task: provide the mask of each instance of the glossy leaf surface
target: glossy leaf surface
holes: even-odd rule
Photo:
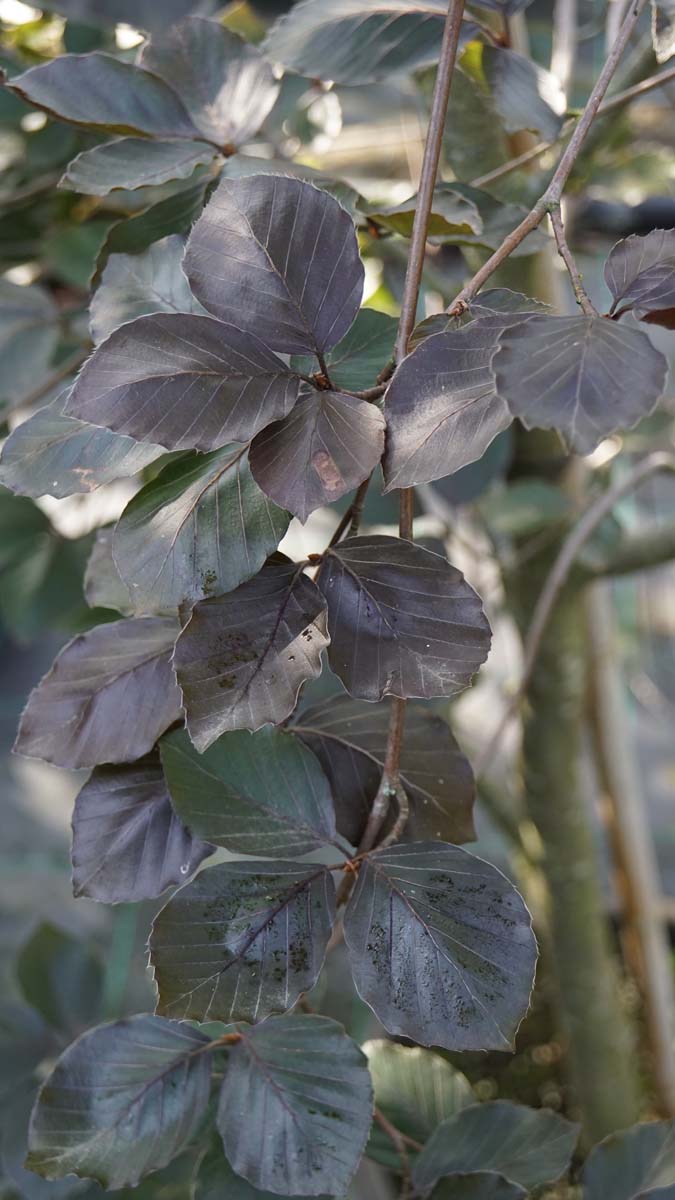
[[[481,60],[482,71],[490,91],[493,103],[506,132],[511,133],[526,130],[538,133],[543,140],[554,142],[561,132],[566,105],[564,93],[556,77],[528,58],[511,50],[495,46],[483,46]]]
[[[335,824],[329,784],[316,758],[298,739],[283,731],[267,727],[254,734],[243,731],[226,733],[202,754],[197,753],[184,731],[172,733],[161,744],[162,760],[174,806],[179,814],[192,830],[208,840],[235,853],[271,858],[304,854],[335,841]]]
[[[491,635],[479,599],[460,572],[442,557],[401,539],[375,535],[348,539],[329,550],[317,580],[328,604],[328,626],[331,638],[330,665],[353,697],[373,701],[388,695],[415,697],[451,696],[464,689],[487,656]]]
[[[456,1174],[444,1179],[436,1186],[431,1194],[431,1200],[524,1200],[527,1194],[524,1189],[494,1172],[482,1171],[469,1174]]]
[[[139,254],[114,254],[109,257],[102,274],[101,281],[92,298],[90,306],[90,325],[93,342],[99,343],[111,335],[120,325],[154,312],[207,314],[192,294],[181,266],[185,247],[185,239],[178,235],[171,235],[154,243]]]
[[[59,340],[56,306],[48,292],[39,286],[20,286],[0,277],[0,402],[16,404],[30,393],[41,373],[46,372]]]
[[[675,308],[675,230],[655,229],[645,236],[633,235],[617,243],[610,252],[605,267],[605,280],[613,296],[612,310],[633,308],[638,317],[650,316],[654,322],[658,323],[658,312]]]
[[[438,1125],[414,1165],[415,1186],[425,1193],[443,1176],[476,1171],[494,1171],[529,1191],[558,1179],[568,1169],[578,1138],[580,1127],[548,1109],[537,1110],[507,1101],[495,1101],[468,1107]]]
[[[270,348],[289,353],[323,352],[338,344],[353,322],[361,302],[364,275],[352,219],[330,195],[301,180],[271,175],[259,175],[237,180],[222,179],[189,237],[184,267],[195,295],[213,315],[236,326],[247,335],[254,334]]]
[[[390,490],[442,478],[479,459],[496,436],[510,425],[512,418],[506,403],[497,394],[490,364],[496,347],[500,326],[485,318],[476,320],[461,328],[427,337],[401,364],[386,394],[387,444],[384,467],[386,488]]]
[[[209,1040],[196,1030],[151,1016],[140,1016],[98,1027],[84,1034],[64,1052],[42,1088],[31,1121],[27,1167],[48,1179],[58,1179],[70,1174],[98,1180],[103,1187],[112,1189],[136,1185],[145,1173],[166,1165],[186,1145],[200,1124],[209,1096],[210,1066],[208,1054],[200,1052]]]
[[[652,411],[665,386],[667,362],[642,331],[617,325],[606,318],[581,316],[565,317],[541,315],[504,331],[492,363],[498,393],[527,428],[556,428],[574,449],[583,454],[592,452],[602,439],[620,429],[629,429]]]
[[[582,1176],[584,1200],[605,1200],[610,1194],[613,1200],[632,1200],[644,1192],[648,1194],[653,1190],[675,1186],[675,1120],[644,1123],[611,1135],[593,1148],[585,1164]]]
[[[325,355],[333,388],[351,391],[361,391],[373,386],[378,376],[393,355],[397,324],[395,318],[373,309],[361,308],[350,329],[337,345]],[[310,356],[292,356],[291,367],[304,374],[312,374],[316,369],[316,360]]]
[[[161,9],[157,7],[156,0],[52,0],[52,7],[54,11],[61,13],[73,21],[104,27],[113,26],[121,22],[145,30],[162,29],[183,17],[196,7],[195,0],[163,0]]]
[[[298,396],[301,381],[251,333],[246,334],[209,316],[174,313],[146,315],[121,327],[102,342],[80,372],[67,404],[67,414],[137,438],[156,442],[171,450],[191,448],[209,450],[231,441],[246,441],[268,423],[287,414]]]
[[[7,85],[13,92],[34,105],[61,119],[90,128],[125,134],[137,133],[162,137],[199,137],[182,102],[174,90],[157,76],[104,53],[95,52],[82,55],[61,55],[12,78]]]
[[[164,80],[178,92],[199,132],[222,148],[235,147],[251,139],[259,129],[275,102],[280,88],[271,67],[256,48],[217,22],[190,16],[179,24],[167,27],[153,36],[141,53],[141,64]]]
[[[476,206],[469,198],[454,190],[450,184],[438,184],[434,191],[428,230],[430,236],[441,236],[461,233],[478,234],[482,231],[483,223]],[[385,208],[369,205],[365,210],[366,217],[371,221],[405,237],[411,236],[418,197],[414,195],[407,200],[395,206]]]
[[[536,958],[536,945],[528,912],[519,894],[498,870],[460,848],[439,842],[400,844],[372,854],[362,867],[343,922],[356,988],[390,1033],[406,1036],[423,1045],[437,1045],[451,1050],[510,1049],[519,1024],[528,1008]]]
[[[225,1156],[221,1139],[217,1140],[200,1160],[194,1180],[192,1200],[223,1200],[223,1196],[230,1200],[276,1200],[275,1194],[260,1191],[234,1172]]]
[[[189,178],[197,166],[209,164],[214,156],[214,148],[198,141],[183,140],[151,142],[147,139],[129,137],[100,145],[79,154],[68,166],[59,186],[88,195],[105,196],[116,189],[135,189],[159,185],[172,180]]]
[[[251,476],[244,447],[230,447],[204,455],[191,455],[169,464],[132,499],[119,520],[113,539],[113,557],[118,570],[129,591],[135,613],[173,614],[183,605],[231,590],[258,572],[271,552],[275,551],[289,524],[289,515],[268,500]]]
[[[299,1015],[273,1018],[252,1029],[241,1028],[242,1041],[231,1053],[219,1103],[217,1123],[223,1138],[226,1154],[235,1171],[261,1190],[273,1190],[285,1195],[344,1194],[360,1158],[370,1126],[372,1103],[370,1079],[364,1055],[336,1022],[324,1017]],[[295,1064],[302,1061],[300,1073]]]
[[[84,895],[105,903],[128,903],[155,898],[172,885],[183,883],[212,851],[212,847],[192,835],[174,811],[158,757],[154,754],[137,762],[126,765],[97,767],[77,796],[73,816],[73,891],[76,896]]]
[[[174,663],[186,706],[188,731],[197,749],[203,751],[224,732],[239,729],[259,730],[266,723],[280,724],[293,710],[301,684],[321,673],[321,652],[328,644],[325,602],[315,585],[303,575],[302,569],[280,556],[273,557],[256,577],[227,595],[198,603],[176,646]]]
[[[335,914],[335,891],[330,874],[323,866],[279,861],[272,864],[237,862],[221,864],[202,871],[194,882],[179,890],[155,918],[150,938],[150,959],[158,992],[158,1012],[174,1019],[260,1022],[271,1014],[289,1011],[301,994],[313,988],[322,966]]]
[[[301,712],[292,725],[293,730],[316,754],[332,786],[339,831],[355,846],[360,841],[383,771],[390,716],[389,704],[374,705],[339,695]],[[427,708],[412,703],[407,706],[401,761],[401,779],[411,802],[411,811],[405,834],[406,841],[438,837],[456,844],[476,839],[472,814],[475,791],[471,766],[457,744],[446,722]]]
[[[315,390],[300,398],[288,416],[264,429],[253,442],[250,453],[251,472],[259,487],[269,496],[304,522],[311,512],[322,505],[330,504],[357,487],[378,465],[384,449],[385,418],[375,405],[338,392]]]
[[[181,265],[185,248],[185,240],[176,233],[157,241],[140,254],[111,254],[89,306],[89,319],[92,341],[101,342],[122,325],[152,312],[191,312],[203,317],[208,315],[192,294]]]
[[[117,479],[135,475],[164,453],[162,447],[147,443],[139,443],[130,438],[65,415],[66,393],[15,428],[5,443],[0,461],[0,483],[19,495],[35,497],[47,494],[60,498],[79,493],[88,493]]]
[[[320,0],[304,0],[278,21],[269,33],[265,47],[268,57],[301,74],[345,84],[365,83],[387,78],[396,73],[411,72],[436,61],[439,53],[446,10],[442,0],[342,0],[327,6]],[[468,21],[464,41],[472,35]]]
[[[150,751],[158,737],[182,715],[180,693],[174,679],[170,658],[179,626],[170,619],[148,618],[140,620],[129,619],[99,626],[71,641],[58,655],[55,664],[31,694],[21,720],[14,751],[66,767],[86,767],[107,763],[132,762]]]

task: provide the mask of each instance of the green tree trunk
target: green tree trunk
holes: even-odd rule
[[[547,884],[553,970],[556,976],[560,1019],[568,1050],[568,1067],[587,1142],[595,1142],[614,1130],[634,1123],[639,1117],[639,1078],[630,1023],[621,1003],[618,967],[611,950],[590,813],[580,778],[586,673],[582,603],[579,591],[572,587],[563,593],[551,617],[524,702],[522,772],[527,811],[541,838],[544,850],[541,866]],[[528,628],[534,604],[559,547],[557,543],[540,551],[507,579],[508,597],[521,632]],[[554,434],[519,434],[518,469],[550,478],[561,462],[560,443]]]

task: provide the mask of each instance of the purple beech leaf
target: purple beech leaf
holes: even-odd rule
[[[166,82],[154,74],[101,52],[86,54],[65,54],[30,69],[6,82],[8,88],[27,102],[62,120],[91,129],[123,134],[140,134],[157,137],[199,138],[199,134],[179,96]]]
[[[234,589],[259,571],[269,555],[277,548],[288,527],[290,515],[268,500],[250,474],[245,446],[230,446],[206,455],[189,455],[169,464],[130,501],[117,524],[113,539],[113,558],[121,578],[129,592],[134,613],[172,615],[183,606]]]
[[[360,391],[373,386],[378,376],[393,355],[398,320],[374,309],[362,308],[357,315],[353,325],[342,340],[325,355],[332,386],[337,390]],[[316,371],[316,360],[311,356],[291,356],[291,368],[305,375],[310,375]]]
[[[263,1192],[255,1188],[240,1176],[235,1173],[225,1156],[221,1139],[219,1138],[200,1159],[194,1179],[191,1200],[221,1200],[225,1197],[229,1200],[278,1200],[278,1194]],[[322,1200],[331,1200],[327,1196]]]
[[[530,297],[507,288],[494,288],[480,293],[465,312],[457,317],[449,317],[446,312],[435,314],[421,321],[414,329],[408,346],[412,352],[425,338],[438,333],[453,332],[480,318],[496,318],[502,314],[509,319],[504,321],[502,329],[517,321],[510,318],[520,313],[519,319],[537,313],[548,313],[552,311],[549,306]]]
[[[413,1170],[414,1185],[420,1192],[427,1193],[443,1176],[486,1171],[495,1172],[528,1191],[555,1181],[568,1170],[578,1139],[580,1127],[547,1108],[537,1110],[508,1101],[499,1100],[482,1104],[474,1104],[439,1123],[416,1160]]]
[[[162,761],[173,805],[177,813],[195,833],[235,854],[271,858],[301,856],[331,843],[344,850],[344,842],[337,837],[330,785],[315,755],[292,734],[269,726],[253,734],[243,730],[226,733],[203,753],[198,753],[183,730],[168,735],[160,745]]]
[[[97,530],[93,546],[86,564],[84,579],[84,592],[87,603],[91,608],[101,607],[116,610],[124,616],[133,616],[133,608],[129,590],[121,578],[114,562],[112,553],[113,527],[104,527]]]
[[[342,84],[368,83],[403,73],[410,73],[438,61],[447,9],[443,0],[334,0],[329,6],[322,0],[305,0],[297,4],[271,28],[263,48],[268,57],[301,74]],[[460,47],[474,36],[476,28],[468,19],[463,22]]]
[[[299,179],[309,183],[332,196],[342,207],[354,217],[361,197],[357,190],[342,179],[293,160],[263,157],[253,154],[245,154],[240,152],[226,159],[221,172],[221,177],[232,179],[242,179],[263,174],[282,176]],[[311,363],[316,363],[312,357]]]
[[[374,705],[337,695],[301,712],[290,728],[317,756],[331,784],[335,803],[338,830],[353,845],[359,845],[382,775],[390,716],[390,704]],[[438,837],[456,844],[475,840],[473,809],[475,789],[471,766],[457,744],[445,720],[425,706],[412,703],[407,706],[401,761],[401,780],[410,798],[411,811],[404,835],[406,840],[416,841]]]
[[[276,101],[280,85],[274,76],[271,65],[264,59],[258,49],[215,21],[193,16],[154,34],[141,50],[140,65],[162,78],[179,94],[199,132],[222,148],[236,147],[250,140],[257,132]]]
[[[372,1119],[372,1090],[365,1056],[337,1022],[319,1015],[295,1015],[271,1018],[252,1028],[240,1025],[241,1042],[232,1049],[220,1096],[216,1123],[223,1140],[226,1155],[236,1173],[259,1189],[292,1196],[345,1195],[364,1148]]]
[[[363,290],[364,270],[359,255],[356,234],[351,217],[331,196],[310,184],[297,179],[263,174],[238,180],[222,179],[189,236],[184,266],[193,291],[210,313],[239,327],[243,335],[256,334],[269,348],[289,353],[323,352],[335,346],[346,334],[358,312]]]
[[[92,767],[102,763],[132,762],[149,752],[160,735],[181,716],[181,700],[170,660],[179,625],[169,618],[125,619],[100,626],[70,641],[58,655],[50,671],[32,692],[22,716],[14,749],[17,753],[42,759],[61,767]]]
[[[259,1022],[272,1014],[287,1012],[316,982],[322,967],[335,915],[335,890],[330,872],[322,865],[279,861],[272,863],[235,862],[218,865],[200,873],[196,880],[177,891],[155,918],[149,940],[150,960],[158,993],[158,1013],[181,1021],[185,1019]]]
[[[428,229],[429,236],[453,235],[458,233],[477,234],[482,233],[483,223],[476,205],[468,198],[453,189],[452,185],[441,183],[434,189],[432,206]],[[416,193],[407,200],[395,206],[384,207],[373,204],[365,204],[360,207],[368,221],[381,225],[405,237],[411,236],[418,198]]]
[[[27,1168],[45,1178],[58,1179],[71,1175],[97,1180],[106,1190],[136,1186],[143,1176],[168,1164],[196,1135],[208,1104],[211,1072],[210,1055],[204,1051],[210,1040],[196,1029],[154,1016],[136,1016],[89,1030],[65,1050],[41,1089],[31,1119]]]
[[[384,463],[385,491],[443,478],[480,459],[495,437],[511,424],[511,414],[505,402],[497,395],[490,363],[497,345],[502,319],[485,316],[461,328],[428,337],[401,363],[386,393],[387,444]]]
[[[201,142],[185,140],[152,142],[145,138],[129,137],[100,145],[80,153],[69,164],[59,183],[59,187],[87,195],[105,196],[116,189],[134,190],[190,177],[197,166],[211,163],[215,153],[214,148]]]
[[[505,131],[511,133],[527,130],[538,133],[543,140],[554,141],[559,136],[564,120],[566,101],[564,92],[557,77],[528,58],[503,46],[482,46],[481,57],[482,74],[491,94],[493,105]]]
[[[492,364],[497,392],[527,428],[554,428],[581,454],[591,453],[604,438],[621,429],[629,429],[653,410],[664,389],[668,363],[642,330],[621,326],[603,317],[573,316],[569,317],[536,315],[502,333]]]
[[[422,1045],[437,1045],[449,1050],[511,1050],[517,1029],[528,1008],[537,952],[529,914],[520,895],[496,868],[455,846],[438,842],[422,842],[376,851],[365,860],[344,917],[344,930],[356,988],[389,1033],[407,1037]]]
[[[38,285],[22,286],[0,277],[0,404],[19,405],[43,377],[47,375],[52,358],[60,340],[58,308],[49,292]]]
[[[46,407],[39,410],[13,430],[3,447],[0,462],[0,483],[19,495],[35,497],[47,494],[60,498],[79,493],[88,493],[117,479],[135,475],[164,453],[163,448],[149,443],[138,443],[133,439],[65,415],[64,411],[68,397],[67,391]]]
[[[326,552],[317,582],[328,605],[328,625],[331,641],[328,661],[352,697],[373,701],[388,695],[410,698],[450,697],[465,689],[489,652],[490,629],[479,598],[458,570],[442,557],[402,539],[375,535],[348,539]]]
[[[192,313],[203,316],[208,315],[192,294],[182,268],[185,240],[179,235],[171,235],[154,243],[140,254],[111,254],[102,273],[101,281],[92,298],[90,306],[90,327],[92,340],[97,344],[107,338],[120,326],[135,319],[155,312]]]
[[[195,180],[189,180],[184,188],[174,192],[132,216],[121,219],[110,227],[99,253],[92,282],[95,287],[99,284],[103,270],[112,254],[136,255],[145,251],[154,243],[170,235],[187,234],[203,208],[205,196],[210,183],[209,176],[197,171]]]
[[[512,1183],[497,1173],[489,1171],[479,1171],[468,1174],[454,1174],[442,1180],[434,1189],[430,1196],[430,1200],[526,1200],[527,1192],[517,1184]]]
[[[250,456],[251,473],[261,489],[269,496],[304,522],[316,508],[333,502],[354,489],[369,476],[381,459],[384,448],[385,421],[383,415],[375,405],[338,392],[313,390],[300,398],[289,415],[260,432],[251,445]]]
[[[661,1200],[660,1191],[664,1189],[675,1189],[675,1120],[667,1120],[639,1124],[608,1136],[593,1148],[586,1161],[582,1174],[583,1200],[634,1200],[638,1197],[650,1200]]]
[[[477,246],[495,250],[509,233],[514,229],[527,214],[527,210],[524,206],[499,200],[489,192],[455,179],[452,184],[453,190],[473,203],[477,209],[482,222],[482,230],[475,234],[461,232],[431,238],[432,242],[465,246]],[[539,251],[549,243],[549,238],[539,228],[527,235],[523,242],[512,253],[511,257],[527,256]]]
[[[197,603],[175,647],[174,664],[186,707],[188,732],[197,750],[204,751],[224,732],[241,729],[257,730],[267,723],[280,724],[294,709],[301,684],[321,674],[321,652],[328,644],[325,600],[313,582],[304,575],[302,567],[276,554],[255,577],[229,594]]]
[[[605,280],[613,298],[612,313],[619,309],[632,309],[640,319],[648,318],[651,323],[662,323],[671,328],[666,311],[675,308],[675,229],[664,230],[656,229],[645,236],[633,235],[619,242],[612,248],[605,265]],[[659,319],[659,312],[664,315]]]
[[[71,20],[98,27],[114,26],[120,23],[129,24],[134,28],[150,31],[163,29],[184,17],[187,13],[197,7],[198,0],[162,0],[161,6],[157,6],[157,0],[50,0],[50,11],[54,11],[62,14]]]
[[[192,314],[160,313],[141,317],[120,327],[101,343],[84,366],[72,390],[67,407],[67,414],[137,438],[156,442],[172,450],[191,448],[209,451],[230,441],[244,442],[269,423],[286,415],[297,399],[302,381],[257,338],[211,317]]]
[[[76,898],[83,895],[108,904],[129,903],[156,898],[172,885],[183,883],[213,851],[213,847],[191,834],[174,811],[158,756],[154,753],[130,765],[97,767],[77,796],[73,816],[73,891]]]

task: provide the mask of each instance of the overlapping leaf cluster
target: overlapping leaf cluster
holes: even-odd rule
[[[69,642],[29,699],[18,734],[17,751],[66,767],[93,769],[76,802],[73,825],[73,890],[111,904],[152,899],[181,884],[158,914],[149,939],[158,1013],[90,1030],[62,1054],[40,1093],[32,1120],[28,1165],[50,1180],[74,1174],[122,1189],[210,1140],[209,1102],[217,1085],[217,1138],[199,1161],[194,1195],[344,1195],[364,1149],[378,1158],[369,1070],[360,1050],[331,1019],[291,1011],[317,982],[335,926],[339,872],[357,877],[341,917],[355,988],[390,1033],[450,1050],[509,1049],[528,1004],[537,952],[528,912],[514,887],[493,867],[460,848],[473,837],[471,769],[443,720],[417,701],[452,697],[468,686],[489,652],[490,631],[478,596],[447,559],[401,538],[372,534],[339,538],[310,561],[293,561],[278,549],[291,521],[348,496],[382,464],[387,490],[441,478],[478,459],[512,420],[557,429],[582,453],[651,410],[663,388],[666,363],[642,331],[615,323],[628,310],[646,322],[673,326],[673,238],[660,231],[618,245],[606,264],[613,305],[606,317],[559,317],[513,292],[487,291],[459,318],[435,317],[417,327],[409,355],[393,370],[394,321],[361,307],[364,275],[355,228],[409,236],[417,198],[395,206],[369,204],[350,193],[350,213],[324,185],[228,159],[257,132],[275,102],[279,86],[270,62],[350,84],[434,63],[446,7],[444,1],[305,0],[272,30],[262,53],[200,16],[155,29],[135,65],[106,54],[66,55],[10,81],[15,94],[74,125],[117,137],[82,153],[68,168],[63,185],[93,196],[187,179],[182,214],[143,213],[105,246],[91,309],[93,352],[70,389],[13,431],[3,450],[0,481],[23,496],[67,495],[135,476],[161,458],[112,529],[100,529],[85,576],[88,601],[120,615]],[[477,1106],[467,1081],[454,1074],[430,1123],[409,1105],[399,1124],[425,1143],[412,1168],[420,1195],[514,1199],[564,1173],[577,1130],[556,1116],[502,1104]],[[477,43],[479,29],[466,19],[464,68],[508,130],[532,128],[556,137],[563,117],[550,79],[507,49]],[[491,248],[518,219],[518,209],[459,181],[436,188],[431,239]],[[375,850],[358,852],[382,774],[392,696],[409,700],[400,776],[411,811],[401,839],[390,845],[396,797]],[[7,287],[19,344],[42,321],[40,357],[53,353],[50,297]],[[324,654],[347,694],[299,709],[302,687],[321,673]],[[624,1196],[674,1182],[665,1153],[663,1173],[637,1172]],[[588,1200],[595,1200],[594,1172],[614,1169],[612,1147],[587,1167]],[[374,1054],[375,1099],[387,1110],[386,1088]],[[218,846],[236,857],[194,873]],[[523,5],[490,0],[482,6],[512,12]],[[441,1060],[425,1055],[422,1070],[438,1074]],[[666,1125],[652,1135],[670,1145]]]

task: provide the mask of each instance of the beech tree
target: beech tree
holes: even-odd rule
[[[53,957],[70,953],[65,935],[39,930],[16,967],[26,997],[52,1025],[80,1036],[36,1057],[43,1078],[30,1119],[26,1168],[63,1197],[137,1188],[139,1196],[220,1196],[346,1196],[363,1156],[380,1165],[403,1195],[448,1200],[515,1200],[554,1186],[589,1200],[675,1196],[675,1108],[646,969],[657,1121],[634,1125],[645,1114],[579,779],[583,695],[580,593],[592,581],[668,559],[675,551],[669,532],[606,544],[592,537],[622,496],[675,462],[663,449],[639,458],[618,481],[590,474],[572,495],[574,465],[651,414],[667,391],[667,361],[649,333],[675,324],[675,232],[661,229],[620,239],[607,256],[602,309],[593,304],[567,239],[565,199],[603,122],[673,76],[673,69],[615,82],[647,1],[631,0],[581,110],[567,105],[568,72],[556,76],[513,45],[523,0],[311,0],[298,2],[254,45],[209,7],[185,1],[57,0],[63,51],[28,65],[7,54],[3,99],[8,122],[46,113],[62,202],[89,243],[88,321],[53,288],[0,279],[5,398],[27,418],[12,424],[0,464],[9,589],[18,587],[17,623],[28,632],[52,620],[48,595],[65,543],[35,499],[91,492],[123,478],[136,484],[119,519],[86,542],[85,597],[99,620],[82,622],[28,698],[14,749],[62,768],[90,770],[74,804],[73,891],[108,905],[159,899],[148,947],[157,1010],[97,1025],[97,973],[89,961],[71,969],[71,995],[38,996]],[[552,979],[578,1122],[548,1108],[479,1097],[461,1066],[468,1052],[511,1052],[531,1000],[538,950],[530,909],[511,879],[472,851],[474,772],[438,707],[470,687],[489,655],[492,634],[481,598],[458,567],[416,535],[415,504],[436,496],[429,486],[487,458],[510,430],[515,489],[537,478],[535,525],[513,522],[510,547],[530,551],[524,570],[502,569],[506,597],[523,635],[524,661],[518,689],[475,766],[484,793],[507,720],[522,714],[524,806],[544,846],[540,862],[521,872],[528,901],[542,888],[550,911],[533,913]],[[383,203],[290,154],[251,153],[266,126],[293,120],[305,91],[319,97],[393,77],[416,83],[429,106],[418,189],[407,201]],[[361,1045],[321,1006],[321,972],[343,940],[355,992],[378,1020],[382,1035]],[[393,254],[400,282],[396,315],[363,306],[364,264]],[[324,549],[294,558],[279,548],[292,522],[337,505]],[[448,246],[463,252],[457,286],[442,284],[443,310],[424,317],[419,298]],[[560,254],[577,311],[542,294],[530,264],[550,260]],[[398,537],[363,520],[368,489],[398,497]],[[22,201],[55,195],[52,177],[17,184],[2,223],[20,225]],[[655,6],[653,40],[659,63],[675,50],[672,7]],[[113,43],[111,29],[121,21],[145,31],[132,54]],[[506,287],[504,268],[515,257],[532,294]],[[499,181],[522,178],[521,199],[505,199]],[[321,699],[305,695],[321,674],[334,678]],[[522,150],[513,137],[525,129],[542,140]],[[481,134],[459,128],[473,105]],[[63,247],[75,291],[84,283]]]

